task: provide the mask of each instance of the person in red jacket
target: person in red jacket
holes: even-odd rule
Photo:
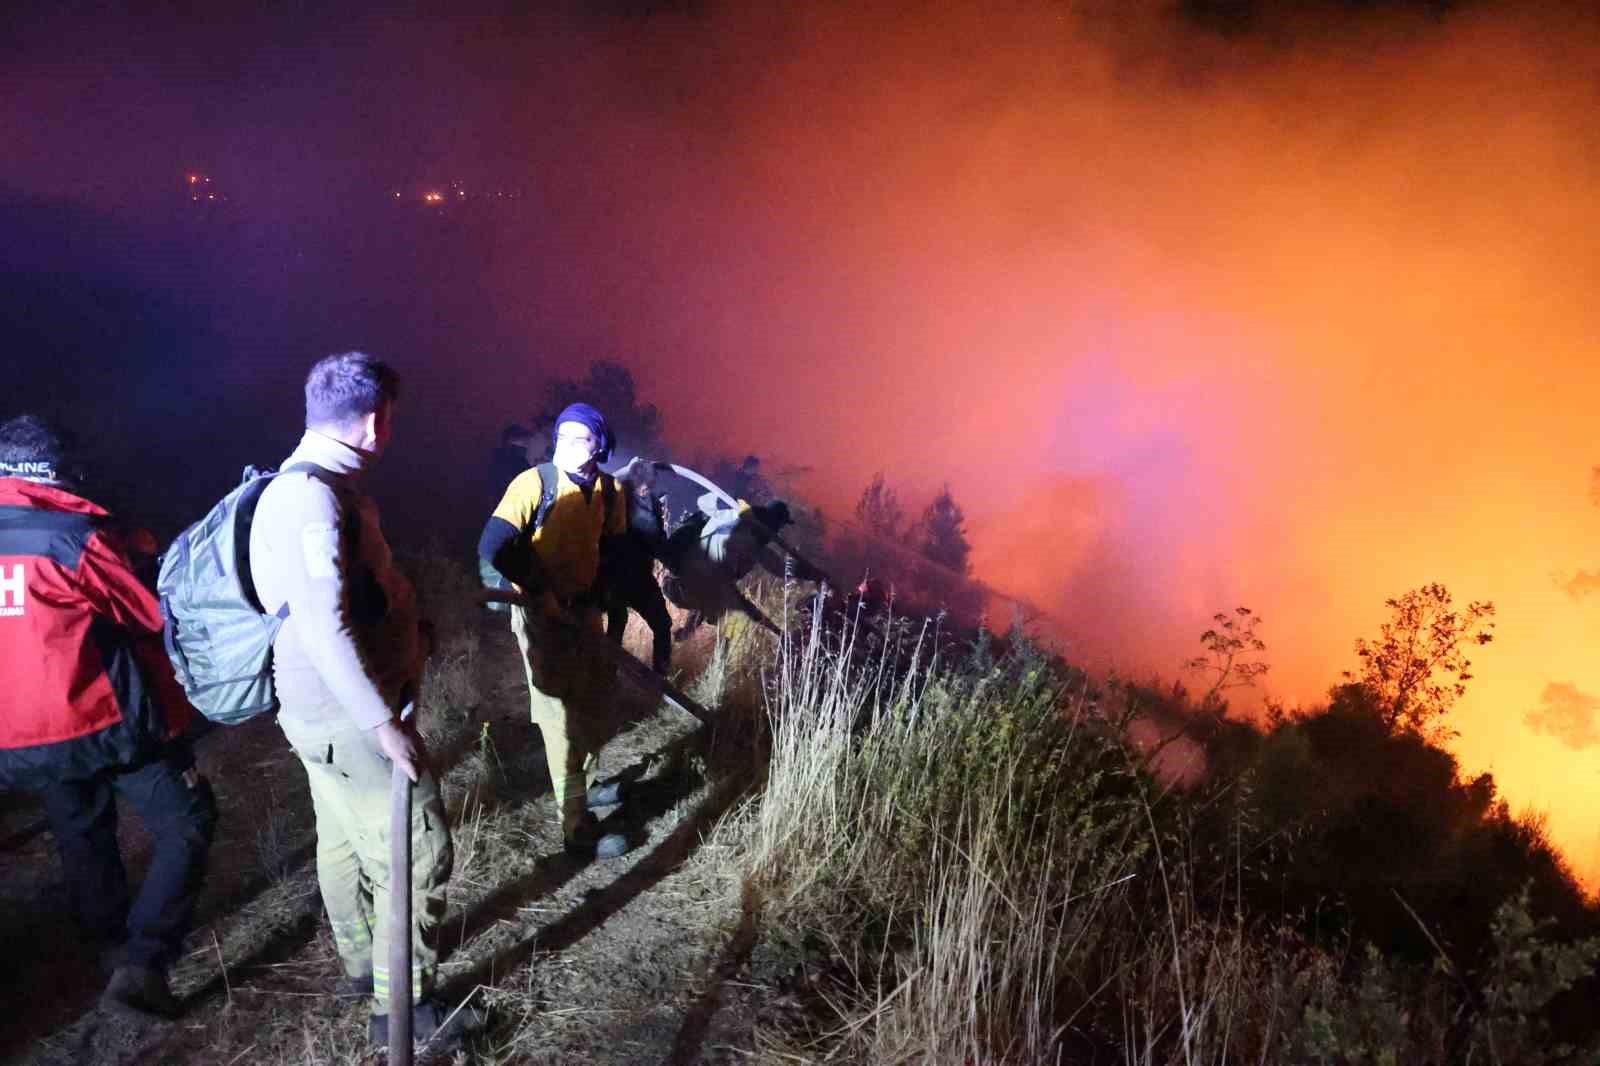
[[[180,1012],[165,976],[190,922],[214,828],[215,803],[182,737],[195,714],[175,680],[161,644],[162,617],[157,599],[138,578],[106,511],[79,494],[69,437],[45,419],[23,414],[0,424],[0,678],[0,786],[35,793],[42,798],[63,864],[69,899],[82,933],[112,972],[102,1003],[123,1012],[170,1017]],[[149,870],[136,895],[131,895],[116,837],[118,795],[140,814],[154,841]]]

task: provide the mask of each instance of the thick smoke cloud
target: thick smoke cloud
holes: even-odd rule
[[[1552,682],[1546,686],[1541,696],[1540,706],[1525,713],[1524,720],[1531,729],[1553,737],[1569,748],[1579,750],[1590,748],[1600,742],[1600,730],[1597,726],[1597,714],[1600,710],[1600,698],[1580,690],[1571,682]]]
[[[337,347],[370,346],[408,362],[417,388],[385,480],[387,518],[421,527],[448,509],[414,489],[468,483],[503,423],[528,416],[540,381],[607,356],[627,363],[679,442],[818,471],[796,487],[841,516],[880,468],[913,513],[946,481],[969,517],[979,574],[1049,610],[1051,630],[1081,659],[1173,674],[1214,611],[1247,602],[1264,617],[1273,697],[1315,702],[1383,619],[1383,599],[1437,579],[1462,600],[1493,599],[1501,625],[1454,720],[1468,769],[1491,769],[1512,802],[1548,808],[1554,833],[1588,847],[1592,757],[1530,732],[1519,716],[1551,676],[1596,692],[1593,610],[1549,578],[1595,572],[1596,513],[1571,478],[1593,461],[1600,168],[1600,31],[1586,5],[1483,2],[1430,16],[1423,5],[1320,5],[1318,17],[1257,15],[1218,34],[1167,4],[695,5],[646,17],[561,13],[424,21],[396,17],[140,22],[88,32],[70,21],[44,23],[0,65],[0,187],[139,211],[134,194],[192,166],[213,170],[237,192],[236,223],[203,282],[166,264],[145,285],[201,321],[212,342],[160,362],[263,397],[283,397],[310,358]],[[452,180],[519,191],[517,211],[392,222],[351,206],[396,187]],[[211,434],[239,453],[279,455],[293,403]]]

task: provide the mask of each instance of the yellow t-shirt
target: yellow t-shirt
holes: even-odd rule
[[[543,523],[532,535],[531,542],[556,598],[564,602],[592,587],[598,570],[602,534],[620,534],[626,530],[626,508],[620,490],[614,490],[610,524],[606,524],[604,474],[597,478],[587,501],[581,488],[565,472],[557,471],[557,491]],[[526,531],[534,520],[545,488],[537,466],[518,475],[509,485],[492,515]]]

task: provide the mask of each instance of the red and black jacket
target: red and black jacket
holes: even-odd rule
[[[0,786],[36,791],[58,780],[85,778],[108,768],[135,765],[161,754],[167,740],[188,728],[194,712],[174,679],[160,642],[162,623],[158,600],[137,578],[104,509],[56,486],[14,478],[0,478],[0,733]]]

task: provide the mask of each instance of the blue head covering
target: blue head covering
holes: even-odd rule
[[[615,443],[614,438],[603,415],[594,407],[586,403],[578,402],[565,407],[555,420],[556,427],[565,422],[575,422],[587,427],[600,444],[595,456],[596,462],[603,463],[609,460]]]

